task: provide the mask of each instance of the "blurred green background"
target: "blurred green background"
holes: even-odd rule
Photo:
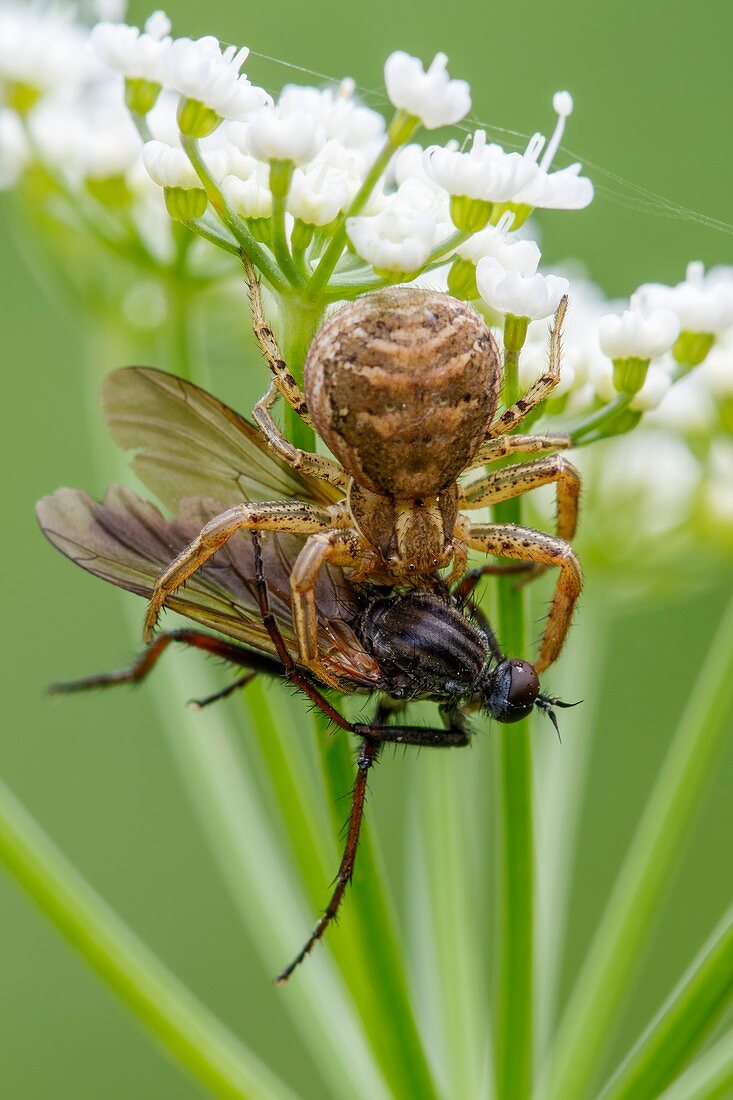
[[[0,237],[0,308],[3,354],[4,614],[2,774],[98,889],[191,987],[305,1095],[317,1096],[308,1057],[281,1007],[288,992],[275,991],[246,941],[209,856],[161,737],[147,690],[51,702],[42,695],[46,682],[120,664],[130,652],[121,598],[68,564],[39,535],[33,517],[34,500],[62,483],[102,490],[86,431],[85,341],[77,318],[40,288],[25,257],[22,228],[12,223],[12,205],[3,198]],[[451,74],[471,81],[476,115],[487,123],[528,133],[551,125],[550,99],[556,89],[569,87],[577,101],[566,142],[573,151],[631,182],[715,218],[733,222],[733,150],[731,139],[733,6],[723,0],[705,3],[617,1],[612,7],[580,0],[503,6],[467,1],[449,6],[436,1],[374,0],[365,5],[278,0],[236,6],[223,0],[176,0],[168,7],[177,34],[210,34],[330,75],[352,74],[361,87],[379,88],[384,57],[398,46],[427,59],[438,49],[449,54]],[[0,1090],[12,1100],[194,1098],[199,1090],[167,1062],[5,876],[0,873]],[[582,828],[565,983],[570,982],[717,619],[728,584],[617,620],[603,669],[602,725],[595,746]],[[630,189],[588,171],[600,185],[596,203],[585,213],[541,218],[545,260],[579,256],[609,294],[628,294],[641,279],[677,281],[688,259],[732,263],[733,238],[688,219],[629,208]],[[670,896],[619,1043],[626,1047],[691,958],[731,898],[733,738],[689,843],[686,861]],[[400,829],[400,793],[422,758],[397,758],[379,771],[370,814],[381,830]],[[235,362],[225,362],[216,377],[225,395],[246,409],[261,384],[261,373],[246,385]],[[274,89],[298,75],[255,56],[248,70],[252,79]],[[130,21],[143,20],[150,9],[134,3]]]

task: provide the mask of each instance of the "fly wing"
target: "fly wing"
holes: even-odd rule
[[[113,439],[122,449],[136,452],[131,464],[138,477],[155,496],[175,513],[184,497],[198,497],[220,501],[225,508],[239,502],[294,498],[328,506],[341,496],[339,491],[323,481],[298,473],[271,453],[260,431],[237,413],[200,388],[169,373],[146,367],[126,367],[108,374],[102,386],[102,405]]]
[[[155,507],[124,487],[111,486],[100,504],[80,490],[63,488],[38,502],[37,515],[44,534],[57,549],[90,573],[149,599],[156,580],[172,558],[196,536],[204,524],[223,509],[219,502],[195,498],[184,501],[179,517],[167,521]],[[249,536],[235,535],[216,555],[189,579],[185,588],[169,598],[166,604],[182,615],[256,649],[275,655],[275,649],[262,622],[256,596],[253,546]],[[319,648],[331,671],[351,688],[373,688],[379,683],[378,666],[362,646],[351,627],[358,613],[355,596],[339,570],[322,570],[316,591],[319,614]],[[263,560],[271,606],[290,653],[298,660],[298,647],[291,614],[289,577],[304,540],[297,537],[265,533],[262,537]]]

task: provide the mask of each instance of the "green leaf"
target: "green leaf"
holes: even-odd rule
[[[602,1092],[600,1100],[653,1100],[684,1066],[733,999],[733,907],[659,1014],[631,1052],[616,1074]]]

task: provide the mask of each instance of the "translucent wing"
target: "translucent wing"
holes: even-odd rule
[[[38,502],[37,515],[44,534],[57,549],[90,573],[149,599],[157,578],[170,561],[223,506],[219,502],[197,499],[184,500],[179,517],[167,521],[155,507],[121,486],[111,486],[101,504],[82,491],[63,488]],[[261,620],[255,594],[253,548],[249,536],[235,536],[187,582],[187,586],[166,601],[173,610],[254,648],[274,654],[274,648]],[[331,670],[354,689],[375,687],[379,683],[378,666],[362,647],[351,626],[358,614],[356,599],[339,570],[322,570],[316,592],[319,615],[319,647]],[[291,615],[289,577],[304,540],[297,537],[265,533],[262,537],[263,559],[272,608],[291,654],[297,659],[298,648]]]
[[[325,482],[297,473],[272,454],[257,428],[202,389],[171,374],[144,367],[126,367],[108,374],[102,386],[102,406],[114,441],[123,449],[135,451],[132,467],[142,482],[174,513],[184,497],[198,497],[220,501],[225,508],[243,500],[251,501],[294,498],[330,505],[342,495]]]

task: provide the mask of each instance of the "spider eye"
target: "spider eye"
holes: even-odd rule
[[[503,661],[493,673],[485,700],[488,711],[496,720],[507,723],[519,721],[529,716],[534,706],[539,693],[539,679],[533,666],[528,662],[517,659]]]

